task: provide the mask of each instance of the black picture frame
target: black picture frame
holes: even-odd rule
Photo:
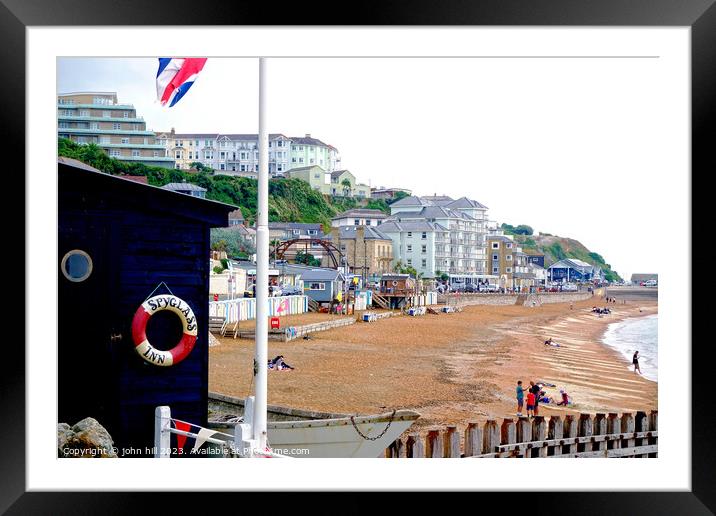
[[[185,0],[142,2],[138,1],[60,0],[50,1],[0,0],[0,59],[4,77],[0,82],[0,98],[5,100],[1,114],[0,135],[7,148],[13,148],[18,164],[14,170],[24,170],[25,128],[25,80],[25,29],[31,26],[135,25],[293,25],[303,22],[315,25],[487,25],[538,26],[556,25],[587,26],[691,26],[692,58],[692,193],[694,180],[716,169],[713,134],[716,126],[716,7],[713,0],[580,0],[497,0],[485,1],[443,0],[365,1],[351,5],[349,19],[334,3],[321,0],[310,4],[288,3],[279,8],[275,2],[206,0],[199,5]],[[517,511],[546,505],[557,511],[587,514],[713,514],[716,510],[716,464],[712,433],[713,423],[711,389],[705,383],[710,376],[711,359],[692,361],[692,440],[691,444],[692,488],[690,492],[588,492],[578,493],[480,494],[482,504],[488,495],[506,509]],[[144,493],[89,493],[25,492],[25,425],[8,422],[25,422],[25,353],[21,346],[5,345],[3,349],[3,371],[0,377],[4,442],[8,443],[0,453],[3,475],[0,484],[0,511],[10,514],[125,514],[147,508],[148,498],[162,502],[164,513],[186,509],[186,495],[175,493],[157,496]],[[239,498],[212,494],[212,507],[217,510],[226,502],[236,503]],[[356,492],[342,498],[342,507],[360,507]],[[292,504],[301,504],[305,497],[294,494]],[[410,510],[411,503],[401,500],[401,511]],[[24,179],[16,177],[20,191],[25,192]],[[413,496],[413,503],[424,504],[424,496]],[[705,259],[694,257],[693,266],[705,263]],[[691,356],[696,356],[697,347],[694,341]]]

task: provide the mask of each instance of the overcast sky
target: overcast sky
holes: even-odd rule
[[[663,205],[663,199],[649,193],[657,171],[663,170],[665,158],[659,152],[669,146],[669,120],[676,115],[663,99],[657,60],[621,59],[272,59],[269,66],[269,131],[299,137],[308,134],[340,149],[343,167],[354,173],[358,181],[377,186],[409,188],[419,195],[468,196],[488,206],[490,219],[513,224],[529,224],[537,231],[575,238],[602,255],[624,278],[634,272],[658,272],[661,229],[648,221]],[[258,63],[256,59],[210,58],[191,90],[173,108],[162,108],[156,101],[156,59],[76,58],[58,60],[58,92],[89,91],[115,91],[120,102],[133,104],[152,131],[257,133],[258,129]]]

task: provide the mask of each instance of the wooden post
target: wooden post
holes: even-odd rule
[[[607,435],[607,421],[605,413],[596,413],[593,423],[593,435]],[[607,449],[607,441],[601,441],[594,444],[594,451]]]
[[[590,414],[586,414],[580,413],[579,418],[579,437],[591,437],[593,434],[593,422],[592,418]],[[593,450],[593,442],[586,442],[579,445],[577,449],[577,452],[583,451],[587,452]]]
[[[559,440],[563,438],[563,422],[559,416],[551,416],[550,418],[548,430],[548,438],[551,440]],[[548,450],[548,454],[553,455],[562,455],[562,445],[557,445]]]
[[[637,411],[635,419],[635,432],[648,432],[648,417],[646,413],[642,411]],[[636,446],[640,446],[648,444],[648,440],[640,438],[636,440]],[[646,454],[641,454],[636,456],[639,458],[645,458],[649,456]]]
[[[399,439],[390,444],[385,450],[385,457],[388,458],[398,458],[398,447]]]
[[[470,421],[465,431],[465,441],[464,445],[465,451],[465,456],[468,457],[482,454],[483,438],[482,429],[478,426],[478,422]]]
[[[634,417],[632,413],[623,413],[621,420],[621,432],[625,434],[630,434],[635,432],[635,421]],[[631,439],[628,438],[621,441],[621,447],[626,448],[631,448],[636,446],[635,439],[631,438]]]
[[[621,419],[617,413],[609,413],[608,420],[607,429],[609,434],[617,434],[621,433]],[[621,448],[621,439],[615,438],[608,442],[607,449],[616,449]]]
[[[461,458],[459,434],[455,425],[448,425],[446,431],[443,437],[443,458]]]
[[[428,430],[426,440],[426,457],[431,458],[438,458],[442,457],[442,448],[441,443],[442,437],[439,428],[434,427]]]
[[[534,416],[532,423],[532,430],[533,440],[540,442],[547,440],[547,423],[544,418],[544,416]],[[541,458],[543,457],[547,457],[547,447],[543,446],[539,448],[538,447],[536,456]]]
[[[493,419],[488,419],[484,426],[483,437],[483,453],[493,453],[497,451],[497,447],[500,443],[500,431],[496,421]]]
[[[406,441],[406,454],[407,458],[425,458],[425,452],[422,440],[419,433],[410,433]]]
[[[517,424],[517,443],[524,443],[532,441],[532,429],[530,419],[527,417],[519,417]],[[531,458],[531,450],[525,448],[524,458]]]
[[[578,422],[574,415],[569,414],[565,416],[564,427],[564,438],[574,438],[578,436]],[[564,453],[569,454],[576,453],[579,447],[575,444],[570,444],[561,450]]]
[[[517,436],[516,431],[516,425],[512,419],[504,419],[501,428],[501,444],[513,444],[517,442],[516,439]]]
[[[648,421],[649,427],[649,431],[658,431],[658,411],[652,410],[649,415]],[[654,444],[658,444],[658,438],[654,437],[648,439],[648,444],[650,445]],[[658,457],[658,453],[650,453],[647,457],[654,458]]]

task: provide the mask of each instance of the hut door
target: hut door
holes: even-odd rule
[[[113,402],[114,365],[110,354],[111,330],[109,313],[112,290],[109,258],[110,232],[111,225],[107,217],[87,211],[61,211],[59,215],[58,250],[58,410],[59,422],[65,422],[71,425],[88,416],[93,417],[110,430],[111,424],[108,408]]]

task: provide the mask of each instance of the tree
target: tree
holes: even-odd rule
[[[311,254],[303,251],[298,251],[295,258],[295,263],[301,263],[305,264],[309,266],[320,266],[322,262]]]
[[[348,178],[344,178],[341,182],[343,189],[344,196],[348,197],[350,195],[352,187],[350,180]]]
[[[225,251],[229,257],[245,257],[255,253],[255,247],[248,240],[244,239],[238,228],[211,228],[211,246],[212,250],[221,251]]]
[[[435,274],[436,278],[437,278],[444,282],[448,281],[449,277],[448,273],[443,272],[439,270],[436,270]]]

